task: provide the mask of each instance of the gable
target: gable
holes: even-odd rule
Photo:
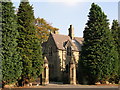
[[[51,34],[58,49],[60,49],[65,50],[64,43],[69,40],[70,40],[70,37],[65,35],[55,34]]]
[[[56,34],[50,33],[50,35],[46,44],[46,48],[47,47],[51,45],[57,48],[58,49],[62,50],[66,50],[66,48],[69,44],[72,48],[72,50],[77,51],[81,51],[81,47],[83,42],[83,38],[78,37],[74,37],[74,38],[72,41],[71,38],[69,36],[65,35]]]
[[[46,49],[48,47],[52,47],[57,48],[56,44],[53,37],[51,33],[50,34],[47,42]]]

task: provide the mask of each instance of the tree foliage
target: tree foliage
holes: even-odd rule
[[[39,76],[42,70],[42,62],[43,64],[42,57],[41,44],[40,40],[36,37],[36,31],[35,31],[36,29],[34,23],[35,21],[33,7],[28,3],[30,2],[26,1],[22,0],[20,3],[17,15],[18,17],[18,23],[19,25],[18,30],[20,35],[18,39],[18,46],[20,51],[20,55],[22,58],[23,66],[22,75],[22,79],[28,79],[30,81],[32,79],[34,79]]]
[[[117,49],[119,59],[118,60],[118,70],[120,70],[120,28],[117,20],[113,20],[112,26],[111,29],[112,35],[114,40],[114,44],[116,47],[116,51]],[[116,76],[116,81],[120,79],[120,71],[118,71],[118,76]],[[119,77],[119,78],[118,79],[118,77]]]
[[[52,26],[51,27],[51,23],[50,25],[44,18],[37,18],[35,21],[37,34],[35,35],[40,39],[41,39],[42,42],[48,41],[47,40],[49,36],[50,32],[54,32],[53,33],[59,30],[57,29],[59,28],[56,28]]]
[[[117,74],[117,70],[118,70],[116,66],[118,66],[117,63],[118,65],[117,59],[118,61],[118,54],[115,50],[115,46],[114,45],[113,40],[109,27],[109,23],[107,17],[99,6],[93,3],[92,3],[90,11],[88,16],[89,18],[89,19],[86,25],[84,32],[84,40],[82,48],[81,56],[81,60],[79,62],[79,67],[80,71],[82,68],[82,72],[84,76],[85,77],[83,77],[85,81],[89,84],[93,84],[98,81],[102,81],[101,82],[108,80],[112,77]]]
[[[18,33],[17,26],[18,26],[17,23],[17,19],[15,14],[14,9],[12,2],[8,0],[9,1],[3,2],[1,2],[2,10],[2,35],[1,46],[2,44],[1,53],[0,55],[2,59],[2,73],[3,77],[2,78],[3,84],[6,84],[14,82],[19,78],[22,72],[22,65],[21,58],[20,58],[17,46],[18,45],[17,43],[17,39],[19,35]]]

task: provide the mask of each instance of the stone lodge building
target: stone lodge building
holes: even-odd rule
[[[47,58],[48,62],[49,72],[49,80],[52,81],[61,82],[65,83],[76,84],[77,80],[77,66],[80,54],[82,44],[83,40],[83,38],[78,37],[74,37],[74,30],[72,25],[70,25],[70,28],[68,29],[69,33],[67,37],[67,35],[61,35],[56,32],[52,33],[50,33],[50,35],[47,42],[46,42],[42,44],[43,50],[43,55]]]

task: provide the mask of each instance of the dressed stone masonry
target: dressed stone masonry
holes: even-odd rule
[[[42,44],[43,50],[43,55],[46,56],[47,59],[49,64],[49,80],[52,81],[60,81],[64,83],[75,84],[76,84],[77,79],[78,67],[77,69],[78,65],[78,61],[80,56],[81,48],[83,42],[83,38],[78,37],[74,37],[74,29],[72,25],[70,25],[70,28],[68,30],[68,36],[66,35],[61,35],[57,33],[59,32],[50,33],[49,37],[47,42],[45,42]]]

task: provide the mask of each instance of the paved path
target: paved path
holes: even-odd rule
[[[80,84],[76,85],[72,85],[66,84],[65,85],[61,84],[48,84],[50,85],[43,86],[39,86],[37,87],[46,88],[118,88],[118,86],[116,85],[103,85],[105,86],[101,85],[78,85]]]
[[[77,85],[63,84],[65,85],[61,84],[48,84],[50,85],[43,86],[39,85],[41,86],[36,86],[36,85],[28,87],[23,87],[15,88],[11,88],[1,89],[4,90],[37,90],[35,89],[39,90],[43,89],[44,90],[55,90],[53,89],[58,90],[60,90],[58,89],[63,90],[67,90],[65,89],[70,90],[76,90],[74,89],[81,90],[120,90],[120,87],[119,89],[117,85]]]

